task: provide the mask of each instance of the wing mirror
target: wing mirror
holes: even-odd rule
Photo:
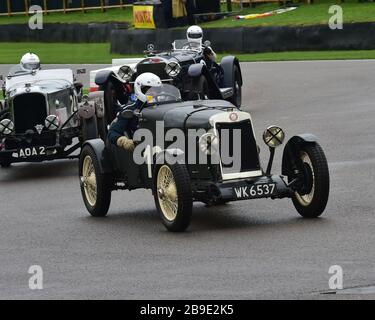
[[[207,39],[204,43],[205,48],[206,47],[210,47],[211,46],[211,42],[208,40]]]

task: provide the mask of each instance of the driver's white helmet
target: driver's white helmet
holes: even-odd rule
[[[160,87],[162,86],[162,82],[160,78],[156,75],[152,73],[144,73],[142,74],[136,78],[135,82],[134,87],[135,94],[138,100],[142,101],[143,103],[147,101],[147,97],[146,94],[149,89],[153,87]]]
[[[195,43],[201,46],[203,42],[203,32],[202,28],[196,25],[189,27],[187,31],[187,39],[189,43]]]
[[[38,56],[36,54],[29,52],[22,56],[20,63],[21,67],[25,70],[35,70],[40,69],[40,60]]]

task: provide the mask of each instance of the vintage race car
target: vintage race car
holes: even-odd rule
[[[104,69],[92,71],[90,74],[90,90],[95,91],[99,90],[105,92],[105,107],[107,123],[111,123],[117,113],[113,110],[113,106],[118,100],[121,105],[127,103],[128,99],[132,92],[132,86],[137,76],[146,72],[150,72],[157,75],[166,83],[172,84],[180,90],[183,100],[210,99],[221,99],[226,100],[240,108],[242,100],[242,90],[243,80],[239,60],[233,56],[228,56],[223,58],[220,64],[210,62],[206,62],[202,50],[196,49],[189,44],[186,40],[176,40],[173,44],[173,49],[165,52],[158,52],[153,50],[145,51],[146,57],[142,59],[114,59],[112,67]]]
[[[7,167],[16,162],[37,162],[65,158],[75,158],[79,155],[72,155],[82,144],[85,140],[98,137],[97,119],[100,115],[100,110],[104,108],[103,96],[98,93],[92,94],[95,98],[91,102],[87,96],[82,97],[82,85],[74,80],[73,72],[69,69],[39,70],[30,71],[21,69],[20,66],[14,66],[3,80],[4,82],[2,88],[5,99],[1,104],[0,119],[0,167]]]
[[[152,190],[157,210],[165,227],[170,231],[183,231],[189,226],[194,201],[199,201],[209,205],[222,204],[232,201],[266,198],[291,198],[297,211],[305,218],[319,217],[325,209],[329,194],[329,171],[325,155],[315,136],[308,134],[302,134],[291,138],[285,146],[282,163],[282,175],[273,175],[271,171],[276,146],[283,144],[285,136],[284,131],[275,125],[266,129],[263,136],[264,141],[270,150],[270,160],[265,170],[260,162],[259,149],[254,133],[253,122],[249,113],[238,110],[232,103],[223,100],[181,101],[179,90],[169,85],[165,85],[158,92],[148,93],[153,98],[148,105],[139,110],[124,110],[121,115],[126,118],[137,117],[140,124],[133,138],[137,143],[134,152],[127,151],[100,139],[86,141],[82,149],[79,164],[79,175],[82,195],[86,208],[92,216],[98,217],[105,216],[109,209],[112,190],[131,190],[143,188]]]

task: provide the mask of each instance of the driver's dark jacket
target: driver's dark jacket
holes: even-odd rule
[[[131,104],[125,106],[121,108],[117,115],[116,119],[111,123],[108,133],[108,139],[112,144],[117,145],[117,139],[125,135],[131,139],[132,139],[134,133],[137,129],[138,125],[138,118],[134,117],[130,119],[126,119],[122,117],[121,112],[128,109],[135,110],[140,109],[143,103],[138,100]]]

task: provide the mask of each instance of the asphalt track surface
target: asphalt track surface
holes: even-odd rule
[[[0,172],[0,299],[7,299],[214,299],[361,299],[374,298],[375,271],[375,200],[374,193],[375,169],[374,122],[375,118],[374,61],[322,61],[313,62],[247,63],[242,65],[244,76],[244,110],[251,112],[259,141],[266,125],[277,124],[285,128],[288,138],[297,133],[310,132],[317,135],[329,161],[331,180],[331,192],[328,207],[321,219],[305,220],[299,217],[290,200],[254,200],[208,208],[201,204],[195,204],[191,227],[187,232],[180,234],[167,233],[159,220],[149,191],[115,192],[108,218],[98,219],[90,217],[84,207],[80,194],[76,160],[36,164],[18,164]],[[328,285],[329,269],[332,265],[342,266],[344,274],[344,288],[352,290],[338,294],[323,294],[331,291]],[[30,290],[28,269],[32,265],[40,265],[43,269],[43,290]],[[277,153],[274,173],[280,172],[281,148]],[[268,149],[260,142],[262,158],[266,166]]]

